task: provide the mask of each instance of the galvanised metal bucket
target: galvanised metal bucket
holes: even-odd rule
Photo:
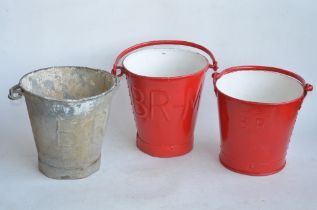
[[[23,95],[25,98],[35,141],[38,153],[39,167],[40,171],[50,178],[59,179],[76,179],[86,177],[98,170],[100,166],[101,148],[103,135],[105,128],[109,110],[112,94],[117,85],[117,80],[113,75],[105,71],[98,70],[84,67],[73,67],[52,67],[38,70],[27,74],[21,78],[19,84],[10,89],[9,98],[13,100],[19,99]]]
[[[215,91],[218,99],[218,105],[221,136],[221,145],[220,160],[223,165],[229,169],[241,173],[251,175],[267,175],[275,173],[283,169],[286,163],[285,159],[288,146],[298,112],[308,91],[312,91],[313,86],[305,82],[303,78],[292,72],[277,68],[261,66],[237,66],[225,70],[220,73],[214,73],[213,78]]]
[[[151,41],[135,45],[123,51],[117,58],[114,65],[112,73],[119,76],[126,75],[137,128],[137,144],[138,148],[149,155],[161,157],[171,157],[185,154],[191,150],[193,146],[194,130],[201,91],[206,71],[210,68],[217,69],[217,63],[212,53],[206,48],[202,46],[191,42],[170,40],[164,40],[162,41]],[[207,58],[203,55],[199,53],[175,47],[175,45],[185,46],[197,49],[204,52],[210,57],[212,64],[210,64]],[[172,48],[147,48],[140,50],[136,49],[157,45],[172,45]],[[123,66],[117,66],[123,58]]]

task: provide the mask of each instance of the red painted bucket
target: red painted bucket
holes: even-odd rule
[[[213,82],[218,101],[221,141],[220,161],[224,166],[233,171],[249,175],[267,175],[275,173],[283,169],[285,165],[285,158],[290,138],[296,119],[297,114],[308,91],[312,90],[313,86],[306,83],[304,79],[295,73],[277,68],[261,66],[240,66],[227,69],[221,72],[213,74]]]
[[[205,73],[210,67],[217,71],[217,63],[212,53],[206,48],[200,45],[185,41],[165,40],[147,42],[135,45],[123,51],[117,58],[113,67],[112,74],[119,76],[126,75],[131,100],[137,129],[137,147],[142,151],[150,155],[160,157],[170,157],[182,155],[191,151],[193,144],[194,129],[201,90],[204,79]],[[197,52],[190,51],[180,47],[185,46],[201,50],[209,56],[213,64],[210,64],[205,56]],[[167,48],[160,45],[172,45],[174,47]],[[144,48],[150,46],[156,46],[156,48]],[[122,59],[122,66],[118,66]],[[174,45],[180,45],[178,48]]]

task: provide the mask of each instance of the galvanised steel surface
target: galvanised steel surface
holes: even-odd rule
[[[117,80],[113,75],[105,71],[82,67],[64,66],[66,67],[52,67],[38,70],[27,74],[21,78],[19,84],[10,89],[9,98],[13,100],[19,99],[23,95],[25,98],[38,154],[39,166],[40,171],[50,178],[59,179],[76,179],[86,177],[98,170],[100,165],[101,149],[102,141],[110,106],[112,94],[117,85]]]

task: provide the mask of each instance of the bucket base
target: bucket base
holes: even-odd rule
[[[286,163],[286,162],[282,165],[283,166],[275,170],[268,172],[262,173],[258,173],[247,171],[240,170],[233,168],[229,166],[221,160],[220,156],[219,159],[220,162],[223,166],[231,171],[242,174],[252,176],[266,176],[274,174],[279,172],[285,167]]]
[[[163,158],[180,156],[185,154],[191,151],[193,147],[193,145],[192,143],[188,144],[178,145],[162,145],[164,146],[151,145],[141,139],[137,133],[136,139],[137,137],[137,141],[136,143],[138,148],[143,152],[152,156],[157,157],[161,157]]]
[[[64,179],[62,180],[69,179],[79,179],[87,177],[95,172],[99,170],[101,161],[99,156],[99,158],[90,165],[88,167],[84,168],[71,169],[59,168],[49,165],[39,160],[39,170],[46,176],[50,178],[57,179]]]

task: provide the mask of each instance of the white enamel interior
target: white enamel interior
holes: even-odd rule
[[[242,71],[238,71],[226,74],[217,80],[216,85],[218,90],[227,95],[237,99],[254,102],[269,103],[280,103],[290,101],[298,98],[302,96],[304,90],[302,84],[296,79],[287,75],[275,72],[265,71],[260,71],[244,70]]]
[[[138,75],[154,77],[171,77],[187,75],[195,73],[202,69],[208,65],[208,60],[204,56],[200,54],[195,52],[182,49],[158,48],[152,49],[146,49],[140,50],[130,54],[124,59],[123,64],[126,69],[131,72]]]

